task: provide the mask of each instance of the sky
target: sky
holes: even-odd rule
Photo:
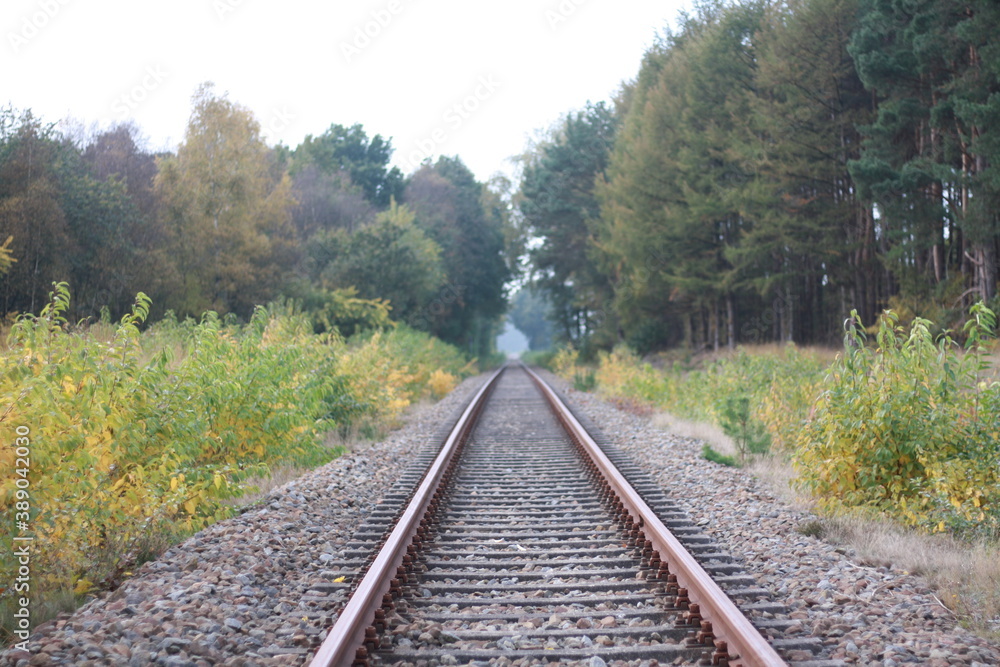
[[[392,138],[393,163],[409,175],[424,158],[458,154],[482,182],[498,171],[513,175],[511,159],[568,112],[583,108],[588,101],[610,100],[623,83],[636,77],[644,53],[689,3],[684,0],[510,0],[491,2],[448,0],[364,0],[360,2],[286,0],[3,0],[0,12],[0,104],[30,110],[48,122],[65,121],[66,130],[91,130],[134,119],[153,150],[174,150],[183,139],[196,87],[212,81],[217,92],[253,111],[269,144],[298,145],[307,134],[319,135],[332,124],[362,124],[368,134]]]

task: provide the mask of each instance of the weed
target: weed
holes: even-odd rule
[[[722,465],[732,467],[740,467],[739,462],[733,457],[721,454],[713,449],[709,444],[704,444],[702,451],[702,457],[707,460]]]
[[[826,530],[824,526],[820,521],[815,520],[812,520],[801,523],[794,529],[801,534],[808,537],[822,538],[826,534]]]

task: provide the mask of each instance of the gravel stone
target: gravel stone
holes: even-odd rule
[[[746,470],[716,465],[701,458],[702,443],[653,426],[649,418],[624,411],[592,394],[576,391],[566,382],[544,372],[544,377],[561,391],[577,409],[598,425],[606,436],[666,489],[675,489],[670,496],[752,576],[779,601],[793,609],[790,617],[803,623],[799,636],[821,638],[832,657],[851,665],[897,665],[918,664],[973,665],[972,651],[977,654],[979,664],[1000,665],[1000,646],[975,635],[960,626],[953,613],[938,602],[925,579],[890,566],[874,566],[861,560],[853,550],[801,534],[795,528],[819,519],[814,513],[792,506],[774,494]]]

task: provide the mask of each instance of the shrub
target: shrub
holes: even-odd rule
[[[950,526],[962,529],[978,525],[996,525],[1000,488],[1000,412],[997,400],[1000,384],[979,379],[985,368],[982,344],[997,324],[993,312],[981,305],[974,307],[965,331],[967,346],[963,352],[946,333],[934,340],[929,322],[916,317],[909,330],[900,326],[893,312],[886,312],[877,325],[876,346],[871,348],[855,312],[845,337],[845,352],[831,368],[814,415],[800,434],[797,461],[803,487],[815,494],[826,508],[860,507],[891,515],[908,524],[940,530]]]
[[[730,467],[739,467],[738,461],[733,457],[721,454],[715,450],[709,445],[705,443],[702,450],[702,457],[707,460],[715,463]]]
[[[391,423],[416,396],[446,393],[469,368],[460,352],[424,334],[404,329],[344,341],[337,333],[316,335],[307,316],[286,311],[278,316],[259,306],[244,327],[207,312],[200,322],[165,319],[140,336],[139,328],[149,312],[149,299],[140,293],[133,308],[116,327],[70,328],[64,317],[71,300],[67,286],[59,284],[39,316],[24,315],[12,326],[7,349],[0,351],[0,438],[12,444],[18,431],[30,430],[30,529],[35,539],[33,594],[36,601],[113,585],[165,535],[175,539],[232,513],[231,498],[245,492],[245,481],[278,466],[312,467],[338,454],[323,445],[326,432],[354,424]],[[19,501],[15,477],[0,479],[0,522],[13,527]],[[0,577],[10,582],[17,565],[9,547],[0,556]],[[0,468],[13,470],[15,449],[0,447]],[[0,605],[12,593],[0,590]]]

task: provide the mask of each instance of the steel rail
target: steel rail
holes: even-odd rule
[[[732,667],[788,667],[785,662],[657,516],[601,449],[568,408],[541,378],[525,366],[524,368],[549,402],[553,410],[572,438],[591,459],[611,489],[658,554],[660,562],[668,565],[670,574],[676,575],[678,586],[687,589],[691,602],[698,604],[701,617],[711,623],[711,632],[716,639],[716,648],[732,656],[728,663]]]
[[[413,498],[387,539],[375,560],[354,592],[311,662],[309,667],[348,667],[357,660],[358,652],[371,638],[371,630],[375,624],[376,612],[382,607],[385,595],[389,593],[394,575],[402,564],[434,495],[439,488],[442,478],[455,456],[474,427],[488,396],[506,367],[501,367],[483,385],[463,412],[435,460],[428,469]]]

